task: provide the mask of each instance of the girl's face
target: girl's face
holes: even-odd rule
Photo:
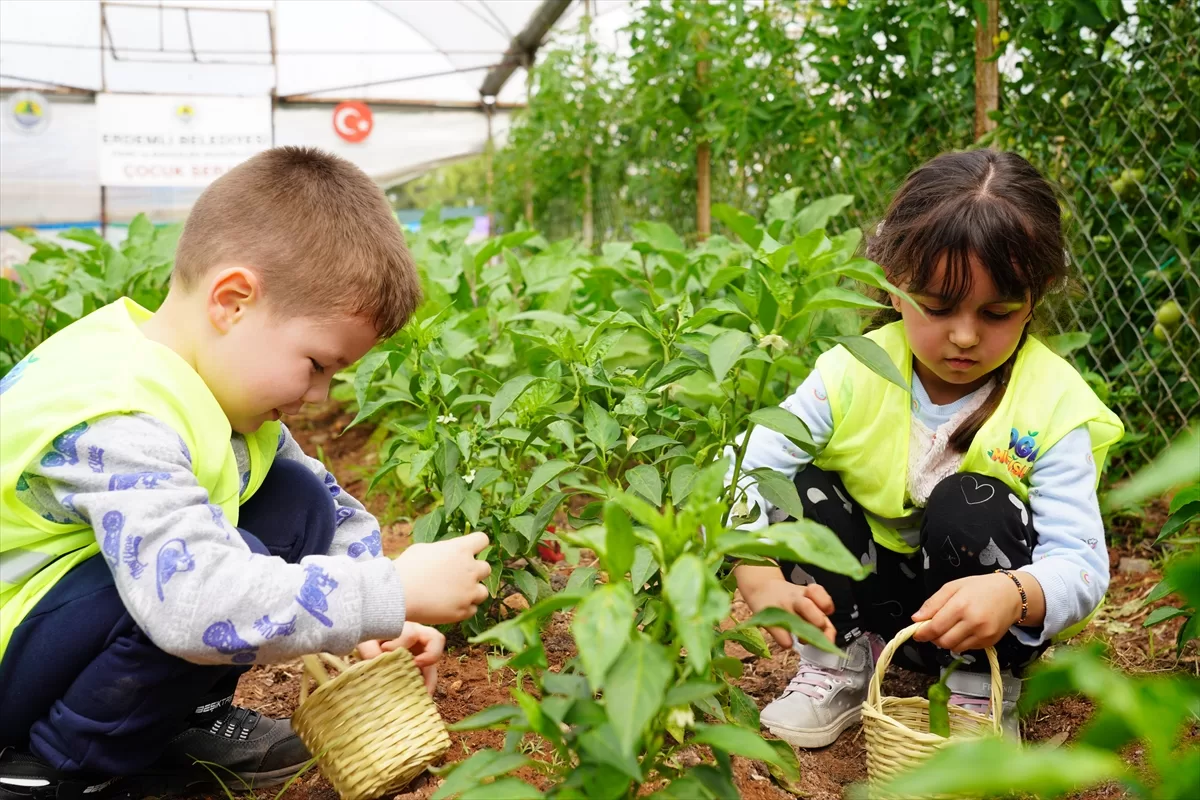
[[[901,285],[921,307],[924,317],[897,295],[890,296],[892,304],[902,316],[906,334],[915,358],[914,368],[933,402],[942,405],[959,399],[985,384],[991,373],[1005,363],[1016,349],[1032,312],[1029,291],[1019,296],[1002,296],[984,267],[973,255],[970,259],[970,290],[957,304],[952,304],[943,290],[947,259],[943,255],[927,287],[917,290]]]

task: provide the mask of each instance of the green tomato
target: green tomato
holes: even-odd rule
[[[1178,326],[1182,320],[1183,312],[1178,302],[1172,300],[1164,303],[1159,307],[1155,315],[1156,322],[1167,330],[1172,330]]]
[[[1161,324],[1155,324],[1153,330],[1153,334],[1156,339],[1166,342],[1169,338],[1169,333],[1166,327]]]

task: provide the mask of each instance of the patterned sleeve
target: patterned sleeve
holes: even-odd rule
[[[18,497],[42,516],[61,523],[91,524],[122,600],[134,620],[160,649],[194,663],[271,663],[318,651],[348,653],[360,640],[398,636],[404,622],[404,597],[398,576],[388,560],[355,561],[345,556],[309,556],[297,564],[253,553],[196,480],[187,448],[173,429],[153,417],[135,414],[105,416],[77,425],[54,439],[51,446],[19,477]]]
[[[768,515],[774,506],[761,495],[754,479],[745,474],[751,470],[768,466],[792,480],[799,470],[812,461],[812,456],[798,447],[784,435],[763,426],[755,426],[751,433],[742,464],[742,475],[737,482],[745,491],[747,507],[758,506],[761,514],[753,521],[739,526],[743,530],[760,530],[769,524]],[[822,378],[817,370],[813,370],[797,390],[779,405],[802,420],[808,428],[816,445],[823,448],[833,433],[832,413]],[[735,445],[726,448],[724,452],[731,465],[725,479],[727,486],[732,477],[732,465],[736,457],[735,447],[741,444],[746,434],[742,433],[735,440]]]
[[[336,518],[336,531],[329,550],[330,555],[348,555],[353,558],[365,560],[382,556],[381,528],[375,517],[367,511],[364,505],[339,485],[334,475],[326,469],[322,462],[305,454],[285,424],[282,428],[276,457],[303,464],[327,486],[337,505]]]
[[[1013,626],[1012,632],[1023,644],[1038,645],[1085,618],[1097,607],[1107,590],[1110,576],[1104,529],[1096,491],[1096,466],[1086,425],[1069,433],[1037,459],[1030,477],[1029,505],[1032,511],[1032,524],[1037,535],[1032,564],[1021,569],[1036,577],[1045,594],[1046,614],[1042,629],[1038,632]]]

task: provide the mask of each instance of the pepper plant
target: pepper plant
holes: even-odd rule
[[[725,653],[725,643],[734,640],[759,657],[770,655],[759,626],[780,626],[829,652],[839,652],[817,628],[783,609],[769,608],[724,631],[719,625],[730,616],[733,582],[728,569],[739,563],[760,563],[769,558],[806,562],[859,579],[866,570],[829,529],[810,521],[782,523],[753,534],[727,528],[723,484],[730,463],[722,457],[693,473],[690,492],[678,509],[667,503],[661,510],[636,494],[610,488],[602,505],[602,522],[565,534],[570,543],[596,551],[601,570],[577,571],[565,591],[539,600],[531,608],[471,639],[503,648],[511,654],[492,663],[518,671],[512,705],[491,707],[451,727],[460,730],[501,728],[507,731],[503,748],[482,750],[451,768],[435,798],[584,798],[613,800],[645,795],[666,798],[736,798],[730,757],[736,755],[763,761],[785,788],[797,789],[799,765],[790,745],[760,738],[758,705],[732,682],[742,674],[742,662]],[[540,630],[555,612],[574,610],[570,628],[578,654],[557,673],[549,670]],[[679,752],[699,745],[710,747],[716,763],[686,768]],[[549,788],[543,791],[510,775],[525,766],[541,772]],[[528,737],[536,738],[549,760],[534,761],[522,749]]]
[[[635,225],[633,242],[609,243],[594,257],[568,241],[551,244],[527,230],[468,245],[464,223],[439,224],[432,216],[411,244],[427,286],[428,302],[413,323],[362,361],[352,380],[362,419],[376,417],[387,434],[373,487],[383,481],[429,511],[414,522],[413,541],[431,541],[482,528],[491,535],[492,596],[512,585],[534,604],[549,592],[546,572],[534,556],[539,540],[567,499],[576,527],[598,522],[607,485],[622,486],[655,508],[685,501],[695,476],[749,426],[766,424],[811,450],[812,438],[797,417],[775,407],[810,369],[819,350],[840,342],[876,371],[903,385],[903,380],[881,349],[860,335],[859,311],[880,305],[847,287],[853,281],[894,292],[878,265],[854,256],[862,236],[856,229],[830,237],[823,228],[853,200],[839,195],[798,209],[793,191],[772,200],[763,222],[727,206],[713,209],[740,241],[716,237],[691,250],[661,222]],[[756,473],[766,497],[798,517],[799,502],[791,483],[772,473]],[[491,612],[486,607],[467,626],[471,634],[485,630]],[[742,516],[736,480],[731,480],[724,500]],[[741,471],[744,441],[731,460],[735,478]]]

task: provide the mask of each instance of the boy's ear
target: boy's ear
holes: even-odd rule
[[[206,303],[209,318],[214,327],[224,334],[242,318],[249,307],[262,301],[261,282],[253,271],[241,266],[222,268],[215,273],[211,281]]]

